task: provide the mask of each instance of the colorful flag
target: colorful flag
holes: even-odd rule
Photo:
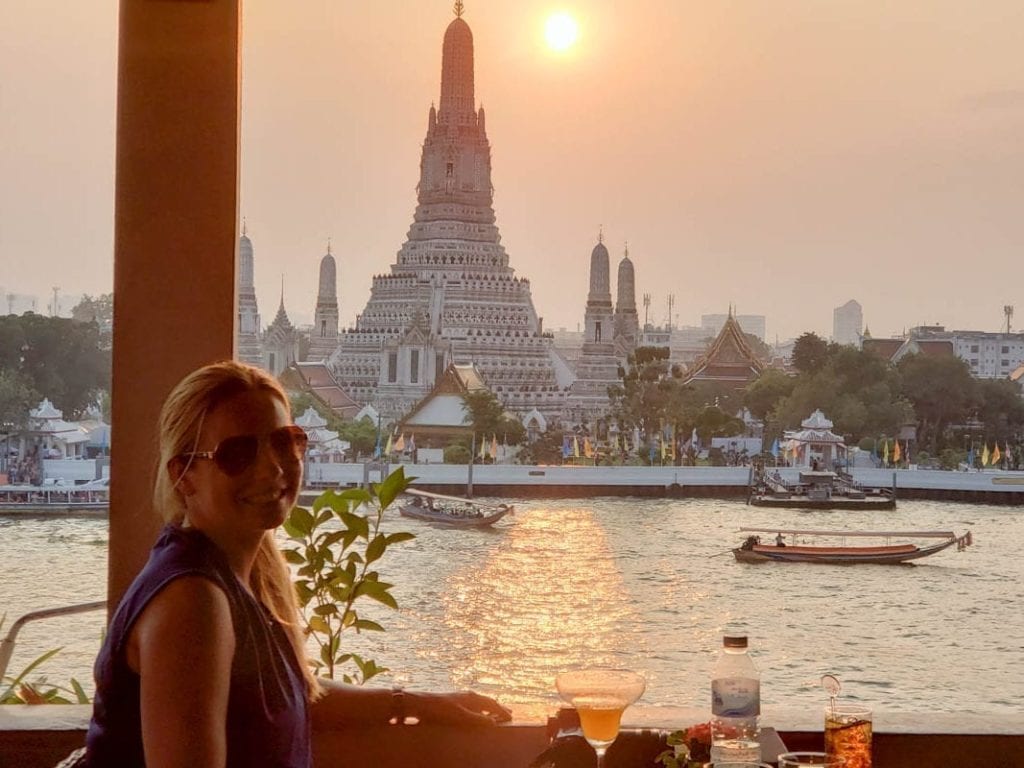
[[[995,443],[993,452],[991,458],[991,463],[993,466],[997,465],[1000,461],[1001,455],[998,443]]]
[[[391,436],[389,433],[384,453],[384,455],[389,456],[392,452],[392,441]]]
[[[883,456],[882,458],[883,462],[883,466],[887,466],[889,462],[889,451],[888,442],[886,439],[883,443]]]
[[[405,444],[404,433],[402,433],[394,444],[393,448],[397,452],[403,452],[405,449]]]
[[[901,447],[898,439],[894,441],[893,458],[893,464],[899,464],[901,457]]]
[[[580,454],[580,448],[578,439],[574,434],[572,444],[573,450],[572,454],[574,458],[579,458]]]
[[[990,455],[989,450],[986,442],[983,447],[983,451],[981,457],[981,463],[983,467],[989,465]]]
[[[408,446],[408,449],[410,453],[415,451],[416,449],[415,443],[414,434],[411,434]]]
[[[660,451],[660,457],[662,462],[664,462],[666,458],[666,443],[664,435],[659,433]]]
[[[480,446],[479,457],[481,460],[485,460],[487,457],[487,442],[485,437],[482,437]]]
[[[588,436],[584,436],[583,447],[583,453],[585,457],[589,458],[593,458],[593,452],[591,444]]]
[[[779,456],[779,443],[778,438],[774,438],[770,451],[772,456],[777,459]]]
[[[966,461],[968,468],[973,468],[975,463],[975,452],[973,444],[972,444],[968,452]]]
[[[698,436],[696,428],[694,427],[692,432],[691,439],[691,445],[696,449],[698,445],[699,439],[698,441]]]
[[[490,450],[492,458],[497,458],[498,446],[496,435],[493,435],[491,443]]]
[[[1012,460],[1012,454],[1008,442],[1004,443],[1005,450],[1004,454],[1007,464],[1011,464]]]
[[[572,444],[568,435],[563,436],[562,455],[563,459],[572,456]]]

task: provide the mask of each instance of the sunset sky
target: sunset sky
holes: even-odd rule
[[[465,18],[475,34],[477,100],[486,107],[498,223],[516,273],[531,280],[535,305],[548,330],[582,323],[589,257],[601,224],[615,265],[627,240],[637,275],[637,295],[652,294],[651,321],[665,322],[667,294],[674,293],[676,324],[699,324],[700,314],[726,311],[767,315],[771,340],[810,330],[829,335],[834,307],[856,297],[876,337],[921,323],[998,330],[1004,304],[1016,304],[1024,319],[1024,2],[1012,0],[968,4],[946,0],[749,0],[745,2],[466,0]],[[255,249],[258,301],[266,322],[273,318],[285,272],[285,304],[294,321],[310,320],[318,266],[329,236],[338,261],[343,325],[365,307],[372,274],[387,271],[410,226],[429,107],[439,96],[442,36],[453,14],[447,0],[394,0],[383,2],[245,0],[244,9],[242,208]],[[65,293],[103,293],[111,287],[116,1],[4,3],[0,16],[0,287],[46,298],[55,284]],[[545,22],[558,10],[578,23],[578,40],[555,53],[545,40]]]

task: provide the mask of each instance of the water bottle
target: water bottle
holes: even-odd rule
[[[710,758],[712,762],[741,761],[759,762],[761,758],[760,744],[757,740],[760,709],[760,675],[747,651],[748,643],[746,636],[728,636],[723,637],[723,648],[712,672],[712,718],[711,723],[712,745]]]

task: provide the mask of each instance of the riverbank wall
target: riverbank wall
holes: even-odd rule
[[[309,496],[319,488],[361,485],[367,481],[375,482],[398,466],[403,466],[407,476],[417,477],[415,486],[423,490],[454,495],[511,498],[570,498],[604,496],[687,498],[747,498],[750,479],[750,467],[690,467],[474,465],[471,469],[466,465],[414,464],[310,464],[306,473]],[[855,480],[866,487],[896,488],[897,499],[923,499],[1011,505],[1024,504],[1024,472],[985,471],[975,472],[950,472],[938,470],[892,470],[859,468],[854,471]],[[780,467],[779,472],[786,482],[797,482],[800,469]]]

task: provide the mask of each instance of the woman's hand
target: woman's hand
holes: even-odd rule
[[[404,695],[406,700],[407,716],[416,718],[420,723],[430,725],[454,725],[487,726],[510,721],[512,716],[511,712],[492,698],[470,691],[446,693],[429,693],[406,691]]]

